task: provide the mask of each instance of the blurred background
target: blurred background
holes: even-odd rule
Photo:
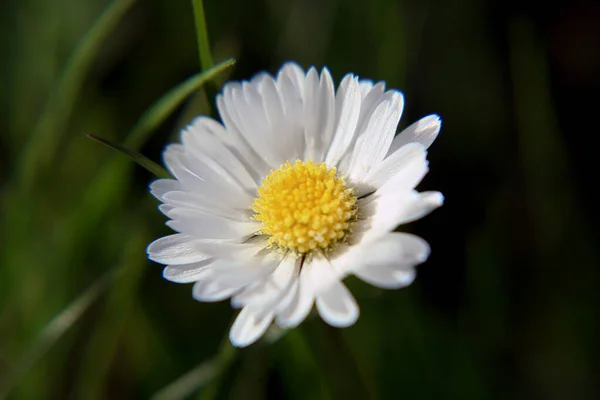
[[[0,4],[0,338],[0,398],[25,399],[230,398],[234,399],[383,398],[426,399],[600,399],[600,289],[597,196],[591,193],[598,179],[593,138],[599,134],[595,119],[600,105],[600,3],[589,1],[558,2],[474,0],[438,1],[394,0],[206,0],[205,8],[211,51],[216,63],[233,56],[238,62],[132,139],[132,127],[157,99],[200,70],[192,3],[178,0],[8,0]],[[305,66],[329,67],[337,83],[349,71],[405,92],[406,106],[401,128],[432,112],[443,117],[442,133],[429,152],[430,172],[419,188],[444,192],[447,203],[427,218],[402,228],[426,238],[433,250],[412,287],[386,292],[352,279],[346,280],[362,308],[358,324],[345,330],[330,328],[314,315],[297,329],[234,353],[224,341],[235,313],[227,302],[208,304],[192,300],[191,285],[177,285],[162,279],[160,266],[145,259],[145,247],[151,240],[170,233],[146,188],[153,176],[123,156],[84,137],[93,134],[132,146],[157,162],[164,144],[177,140],[178,130],[198,114],[214,114],[214,96],[224,79],[245,79],[262,70],[274,72],[288,59]]]

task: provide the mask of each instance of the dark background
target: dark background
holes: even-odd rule
[[[154,177],[131,162],[85,137],[86,132],[124,143],[135,121],[156,99],[200,69],[191,1],[143,0],[133,5],[90,59],[66,102],[54,94],[76,45],[110,3],[106,0],[21,0],[0,5],[0,205],[0,394],[22,399],[54,398],[148,398],[220,352],[221,358],[197,371],[181,394],[161,398],[216,398],[600,399],[600,335],[598,239],[596,140],[600,85],[600,3],[589,1],[558,2],[461,0],[454,1],[332,0],[205,1],[205,11],[214,60],[236,57],[237,64],[219,79],[246,79],[264,69],[274,72],[287,60],[330,69],[337,83],[349,71],[402,90],[407,98],[401,128],[432,112],[443,117],[442,133],[429,151],[430,172],[419,189],[443,191],[446,204],[424,219],[403,228],[424,237],[433,248],[414,285],[399,291],[383,291],[349,278],[347,282],[362,308],[358,324],[343,331],[328,327],[317,317],[309,318],[300,328],[234,353],[222,344],[234,315],[228,303],[204,304],[193,301],[190,287],[163,281],[160,266],[145,260],[145,245],[168,232],[146,187]],[[153,132],[140,151],[158,162],[161,150],[196,113],[213,113],[214,83],[192,97]],[[69,304],[85,293],[93,293],[81,316]],[[103,281],[101,276],[112,270],[121,271],[115,279]]]

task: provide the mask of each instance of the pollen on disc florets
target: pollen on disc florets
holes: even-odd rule
[[[303,162],[298,160],[293,164],[287,162],[278,169],[272,171],[262,182],[252,208],[255,213],[255,219],[263,224],[261,233],[269,236],[269,243],[304,254],[318,248],[327,249],[337,242],[342,241],[349,231],[350,221],[356,214],[355,206],[356,200],[352,190],[347,188],[343,179],[337,176],[335,168],[329,168],[323,163],[316,164],[311,161]]]

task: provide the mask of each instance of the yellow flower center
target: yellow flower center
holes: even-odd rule
[[[305,162],[298,160],[293,164],[287,162],[278,169],[271,171],[258,188],[258,197],[254,200],[253,209],[256,214],[255,219],[263,223],[261,233],[270,236],[269,243],[304,254],[318,248],[327,249],[337,242],[343,240],[349,231],[350,221],[356,213],[355,206],[356,199],[351,189],[346,188],[344,180],[336,175],[336,168],[328,169],[324,163],[316,164],[311,161]]]

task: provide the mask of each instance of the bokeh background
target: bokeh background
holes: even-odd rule
[[[235,57],[238,63],[191,96],[148,133],[133,140],[130,132],[143,113],[171,88],[200,71],[192,4],[187,0],[120,0],[92,49],[75,50],[112,2],[105,0],[4,0],[0,6],[0,359],[0,396],[18,399],[230,398],[235,399],[389,398],[422,399],[600,399],[600,280],[598,234],[596,146],[600,82],[600,4],[591,1],[371,0],[207,0],[204,7],[214,61]],[[429,152],[431,171],[419,188],[443,191],[447,203],[425,219],[402,228],[428,239],[434,251],[412,286],[399,291],[383,291],[351,279],[347,281],[362,309],[357,325],[338,331],[313,316],[299,328],[284,334],[273,332],[266,340],[237,352],[223,342],[234,314],[228,303],[202,304],[191,299],[191,287],[163,281],[160,266],[145,259],[146,243],[169,232],[146,186],[154,176],[124,157],[83,136],[89,133],[136,146],[148,157],[159,162],[161,150],[196,113],[214,114],[214,95],[223,79],[245,79],[262,70],[276,71],[285,60],[296,60],[303,66],[328,66],[337,82],[349,71],[405,91],[406,105],[401,127],[433,112],[443,117],[442,133]]]

